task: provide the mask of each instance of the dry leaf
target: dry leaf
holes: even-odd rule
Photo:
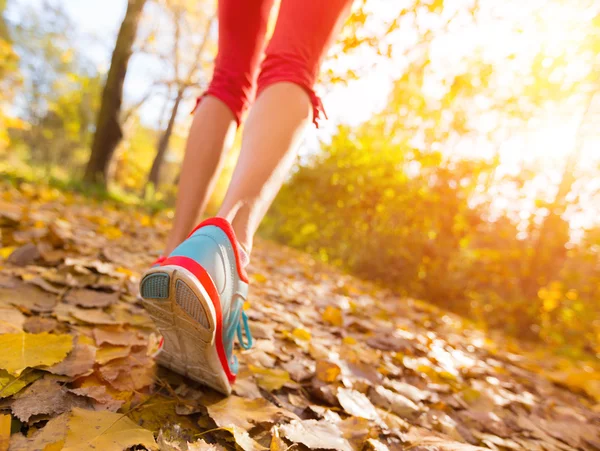
[[[44,291],[34,286],[21,282],[14,288],[0,288],[0,300],[4,301],[18,307],[21,307],[33,312],[39,312],[44,313],[51,312],[57,304],[57,296]]]
[[[159,450],[151,432],[139,426],[123,415],[104,411],[90,411],[74,408],[68,424],[68,432],[63,451],[121,451],[141,444],[149,450]]]
[[[247,399],[235,396],[230,396],[217,403],[207,406],[208,413],[218,426],[223,427],[234,425],[246,430],[250,430],[254,426],[261,423],[277,423],[283,419],[293,419],[298,418],[294,414],[278,407],[272,404],[263,398],[253,399]]]
[[[52,365],[63,360],[73,347],[73,336],[65,334],[53,334],[45,333],[37,334],[21,333],[0,335],[0,348],[2,351],[0,354],[0,369],[4,369],[13,375],[18,376],[25,368],[46,365]]]
[[[69,411],[72,407],[77,406],[83,407],[87,405],[87,401],[83,398],[70,393],[63,387],[55,381],[48,379],[40,379],[32,384],[20,393],[16,395],[15,399],[11,406],[12,413],[22,421],[27,422],[33,415],[47,414],[54,415]]]
[[[64,299],[67,303],[87,308],[103,308],[118,302],[119,298],[119,293],[110,293],[86,289],[72,289]]]
[[[95,410],[105,410],[115,412],[124,404],[125,400],[116,399],[107,392],[107,388],[101,384],[97,386],[90,386],[73,389],[69,389],[69,392],[73,393],[79,396],[84,396],[90,398],[94,401],[93,406]]]
[[[247,431],[243,430],[236,426],[229,426],[222,429],[230,432],[233,436],[236,443],[239,447],[245,451],[262,451],[268,449],[261,445],[256,441],[250,437]]]
[[[148,341],[144,338],[139,336],[137,331],[131,330],[126,330],[119,326],[104,326],[100,327],[93,328],[93,335],[97,345],[99,346],[106,343],[111,345],[124,346],[138,346],[145,345]]]
[[[331,306],[327,306],[323,312],[322,317],[323,321],[334,326],[339,327],[343,326],[343,318],[341,309],[337,307]]]
[[[13,376],[4,370],[0,370],[0,398],[9,397],[18,392],[31,383],[41,377],[43,373],[38,371],[29,371],[23,372],[19,377]]]
[[[96,362],[102,365],[107,363],[115,359],[127,357],[131,351],[131,348],[128,346],[102,346],[96,350]]]
[[[82,343],[82,339],[76,340],[74,347],[64,360],[52,366],[43,369],[54,374],[70,376],[71,377],[80,376],[88,374],[93,370],[96,356],[96,347]]]
[[[373,387],[369,390],[369,396],[375,404],[384,409],[389,410],[402,417],[411,416],[419,413],[419,406],[409,399],[404,396],[388,390],[381,386]]]
[[[287,383],[291,382],[290,376],[287,371],[279,369],[267,369],[258,367],[253,365],[249,365],[249,369],[252,371],[258,383],[258,385],[268,391],[278,390]]]
[[[62,444],[65,438],[67,431],[67,424],[71,413],[67,412],[49,420],[43,428],[37,430],[28,437],[18,434],[11,437],[10,451],[21,451],[42,450],[47,451],[53,449],[48,447],[54,444],[60,445],[58,450],[62,449]]]
[[[37,334],[45,332],[54,332],[58,325],[58,321],[52,318],[43,317],[39,316],[33,316],[26,319],[23,325],[23,331],[30,333]]]
[[[363,394],[355,390],[343,388],[338,388],[337,397],[340,404],[348,414],[372,420],[377,420],[379,416],[375,408],[369,399]]]
[[[0,334],[13,333],[17,333],[23,331],[23,326],[26,318],[19,310],[9,305],[4,305],[0,304]]]
[[[11,416],[6,414],[0,414],[0,451],[7,451],[9,447],[9,444],[11,432]]]
[[[327,361],[321,360],[316,362],[316,376],[320,381],[329,383],[337,380],[341,373],[341,368],[337,364]]]
[[[341,431],[333,424],[325,421],[309,420],[295,420],[288,424],[280,426],[281,433],[289,440],[295,443],[300,443],[312,449],[333,449],[341,451],[353,451],[352,447],[348,441],[342,437]]]

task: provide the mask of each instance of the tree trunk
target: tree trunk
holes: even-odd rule
[[[150,185],[157,186],[160,179],[160,173],[164,160],[165,155],[168,148],[169,141],[173,131],[175,122],[180,105],[184,95],[184,90],[180,89],[177,94],[167,126],[158,143],[156,156],[155,156],[144,191],[147,193]]]
[[[96,183],[106,186],[108,167],[115,150],[123,135],[120,122],[120,117],[123,94],[123,86],[137,31],[138,25],[146,0],[128,0],[127,10],[120,29],[112,56],[111,64],[103,91],[101,105],[96,124],[96,131],[94,136],[90,158],[87,165],[84,177],[84,181],[88,183]]]

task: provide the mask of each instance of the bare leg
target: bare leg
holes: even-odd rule
[[[203,213],[217,179],[224,160],[224,149],[229,146],[237,125],[232,111],[220,100],[211,96],[205,96],[200,103],[194,117],[187,143],[178,188],[178,195],[176,203],[176,213],[172,229],[168,237],[165,255],[169,255],[173,249],[185,239]]]
[[[280,82],[267,87],[259,96],[250,111],[245,128],[240,156],[224,201],[218,215],[225,218],[231,222],[239,242],[248,252],[251,248],[254,234],[281,186],[289,169],[293,162],[299,142],[305,129],[312,121],[312,105],[306,91],[294,83]]]

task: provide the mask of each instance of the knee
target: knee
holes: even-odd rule
[[[214,70],[213,76],[205,95],[210,95],[219,99],[227,105],[234,115],[239,125],[243,114],[246,110],[253,97],[255,89],[254,75],[252,74],[236,71],[217,66]]]

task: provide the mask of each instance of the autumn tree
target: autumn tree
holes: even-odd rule
[[[120,118],[123,95],[123,86],[139,23],[146,0],[128,0],[126,13],[120,28],[112,55],[111,64],[103,90],[100,110],[96,122],[96,129],[89,159],[84,176],[84,180],[89,183],[97,183],[106,186],[109,165],[113,154],[123,135]]]
[[[161,82],[167,88],[171,98],[171,106],[166,125],[159,138],[157,144],[156,152],[144,191],[147,193],[150,186],[156,187],[159,183],[161,170],[176,123],[181,104],[190,88],[198,87],[206,84],[208,60],[206,54],[212,42],[211,37],[211,28],[215,17],[205,12],[207,6],[201,2],[190,3],[183,1],[167,2],[161,5],[170,18],[173,35],[171,47],[162,52],[157,49],[158,56],[168,67],[168,78]],[[197,30],[203,30],[200,34]]]

